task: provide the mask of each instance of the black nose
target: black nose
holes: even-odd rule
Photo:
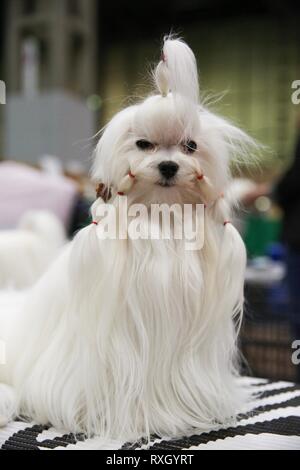
[[[167,179],[170,179],[175,176],[179,168],[179,165],[176,163],[172,161],[162,161],[158,166],[160,172],[163,177]]]

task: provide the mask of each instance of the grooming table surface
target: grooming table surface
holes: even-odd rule
[[[107,450],[136,449],[166,450],[170,452],[178,450],[241,449],[300,449],[300,387],[290,382],[272,382],[267,380],[250,378],[240,379],[249,382],[257,395],[235,426],[225,427],[209,432],[181,438],[176,440],[167,438],[153,438],[150,445],[136,444],[131,444],[113,441],[108,444],[102,445],[100,438],[86,439],[79,435],[76,439],[73,435],[55,430],[54,428],[16,421],[4,428],[0,429],[0,449],[5,450],[43,450],[50,449],[57,450],[61,449],[72,450],[107,449]]]

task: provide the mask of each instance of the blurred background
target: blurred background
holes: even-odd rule
[[[0,10],[0,78],[6,85],[6,100],[1,94],[0,115],[0,234],[0,287],[15,284],[19,289],[30,285],[46,267],[49,259],[36,269],[31,257],[24,260],[24,264],[30,264],[34,272],[24,274],[16,283],[5,267],[17,264],[17,248],[24,239],[18,239],[15,233],[31,232],[31,251],[48,242],[54,251],[90,220],[88,209],[95,196],[95,189],[89,179],[89,170],[97,132],[118,110],[150,91],[149,71],[158,60],[163,35],[173,31],[184,38],[195,52],[199,64],[202,99],[215,111],[233,120],[265,146],[258,161],[232,169],[235,178],[231,190],[242,204],[236,214],[236,223],[246,243],[249,258],[246,280],[246,312],[241,341],[242,350],[245,357],[245,372],[274,379],[300,380],[300,367],[292,359],[294,341],[300,338],[300,187],[297,180],[300,175],[300,91],[300,27],[300,4],[290,1],[269,0],[237,2],[214,0],[171,0],[147,2],[114,0],[2,0]],[[57,220],[41,220],[38,211],[47,211]],[[37,212],[28,219],[26,215],[29,209]],[[45,240],[45,232],[53,234],[52,240]],[[41,251],[36,251],[36,259],[42,259]],[[8,256],[1,260],[1,251]]]

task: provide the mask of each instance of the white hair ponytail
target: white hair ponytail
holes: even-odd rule
[[[228,292],[225,298],[228,304],[229,305],[224,305],[224,309],[232,312],[233,319],[235,318],[238,328],[240,327],[242,319],[244,296],[243,287],[244,289],[244,280],[246,264],[246,251],[245,246],[238,231],[236,229],[230,222],[224,221],[224,233],[220,252],[219,269],[219,275],[217,278],[220,282],[218,288]]]
[[[172,39],[167,36],[164,40],[162,55],[162,59],[158,65],[155,74],[156,84],[161,94],[165,96],[170,91],[175,96],[179,95],[194,104],[198,104],[199,100],[199,88],[197,66],[196,60],[194,54],[187,44],[181,40],[177,39]]]
[[[195,57],[191,49],[182,40],[165,37],[162,52],[162,59],[156,68],[154,74],[156,86],[161,95],[165,98],[170,92],[173,98],[176,110],[184,130],[184,137],[189,137],[192,135],[195,123],[198,117],[197,115],[199,102],[199,88],[197,66]]]
[[[237,335],[242,319],[244,296],[243,289],[246,264],[246,250],[242,239],[239,233],[230,221],[231,213],[231,207],[224,197],[220,197],[217,201],[215,205],[212,209],[214,220],[223,225],[223,235],[221,241],[219,263],[218,261],[217,283],[217,289],[226,291],[227,295],[222,300],[227,303],[221,306],[225,312],[231,312],[232,317],[235,319],[238,327],[236,333]]]

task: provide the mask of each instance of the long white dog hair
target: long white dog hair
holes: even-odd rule
[[[218,196],[225,191],[230,178],[229,159],[247,156],[247,147],[255,144],[245,133],[220,117],[213,114],[200,103],[196,62],[193,53],[185,43],[177,39],[165,38],[163,48],[163,56],[154,74],[158,93],[118,113],[105,128],[96,149],[93,178],[111,191],[110,203],[114,205],[126,194],[129,207],[136,201],[150,207],[150,203],[206,203],[204,248],[197,251],[187,251],[183,240],[98,239],[96,223],[101,224],[97,211],[103,202],[100,196],[92,206],[93,223],[79,232],[72,243],[38,284],[27,301],[21,316],[13,315],[6,322],[7,363],[3,368],[2,381],[13,386],[11,395],[3,385],[2,415],[15,413],[77,433],[127,440],[135,440],[152,434],[178,436],[196,431],[203,431],[234,420],[248,397],[248,392],[240,385],[237,337],[243,306],[243,282],[246,257],[244,245],[238,233],[230,223],[230,210],[225,198]],[[157,165],[165,161],[176,163],[179,168],[172,185],[163,180]]]

